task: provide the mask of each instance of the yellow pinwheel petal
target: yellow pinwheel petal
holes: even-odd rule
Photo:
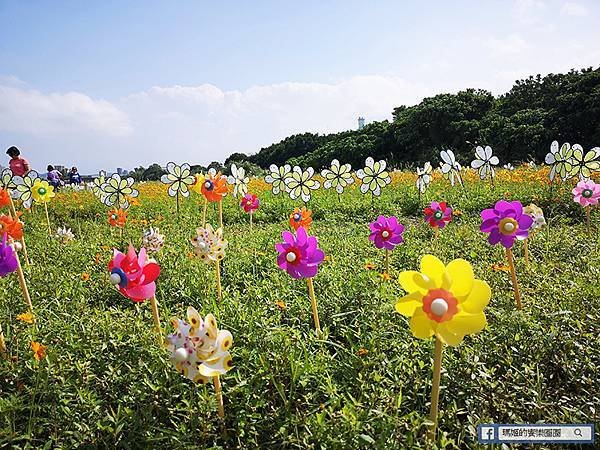
[[[481,313],[488,304],[491,297],[491,288],[485,281],[479,280],[474,280],[471,291],[466,298],[460,305],[462,310],[468,313]]]
[[[416,292],[420,292],[424,294],[430,289],[435,288],[434,283],[430,280],[426,280],[422,274],[416,271],[405,271],[400,274],[399,279],[400,284],[404,290],[410,293]]]
[[[450,290],[455,297],[464,297],[468,295],[473,285],[474,279],[474,274],[471,266],[465,259],[455,259],[446,266],[446,271],[449,276],[451,281]]]
[[[460,344],[464,338],[464,334],[457,334],[451,330],[448,326],[449,322],[445,322],[438,325],[435,332],[436,336],[445,344],[451,346],[456,346]]]
[[[414,314],[416,309],[422,306],[422,301],[423,295],[419,292],[413,292],[407,295],[406,295],[398,300],[395,306],[396,311],[401,314],[405,316],[410,317]]]
[[[433,288],[442,288],[444,283],[444,276],[446,268],[443,262],[436,257],[432,255],[424,255],[421,261],[421,273],[427,276],[433,283]]]
[[[459,312],[449,321],[445,323],[446,327],[452,332],[459,335],[466,335],[480,332],[486,326],[486,317],[482,312],[474,314],[471,314],[463,312]]]
[[[433,335],[434,331],[432,327],[431,320],[427,317],[422,308],[417,308],[414,313],[410,322],[410,327],[412,332],[414,336],[418,338],[425,339],[429,338]]]

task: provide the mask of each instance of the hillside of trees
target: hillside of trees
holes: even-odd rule
[[[421,164],[429,160],[437,160],[441,149],[452,149],[461,162],[471,161],[475,145],[491,145],[501,162],[542,161],[552,141],[578,143],[587,148],[600,145],[600,68],[591,68],[562,74],[537,75],[516,82],[508,93],[495,98],[488,90],[469,89],[453,94],[441,94],[425,99],[416,106],[400,106],[394,109],[392,121],[373,122],[361,129],[325,135],[306,133],[291,136],[252,155],[234,153],[224,162],[227,167],[233,162],[242,163],[250,169],[257,166],[264,169],[270,165],[287,163],[320,168],[327,166],[334,157],[355,167],[361,166],[367,156],[385,159],[391,167],[399,168]]]

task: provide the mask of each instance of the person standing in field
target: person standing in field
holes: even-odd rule
[[[70,171],[69,174],[69,183],[72,184],[76,184],[78,185],[82,183],[82,179],[80,173],[79,175],[77,167],[73,166]]]
[[[53,167],[52,165],[48,165],[47,168],[48,173],[47,174],[47,180],[49,184],[53,186],[55,190],[58,190],[61,184],[62,184],[61,179],[60,172]]]
[[[19,176],[25,176],[31,169],[28,161],[20,156],[20,151],[16,146],[11,146],[6,152],[10,157],[9,166],[13,174]]]

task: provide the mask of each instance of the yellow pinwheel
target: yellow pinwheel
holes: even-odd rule
[[[50,185],[46,180],[42,180],[38,178],[34,182],[34,183],[31,189],[31,193],[34,201],[39,204],[42,203],[47,203],[51,201],[53,197],[55,197],[54,187]]]
[[[481,331],[486,326],[486,319],[483,310],[488,304],[491,296],[491,289],[486,282],[475,279],[471,265],[463,259],[456,259],[446,265],[433,255],[424,255],[421,261],[421,272],[413,271],[401,272],[399,280],[401,286],[409,293],[396,302],[396,311],[411,318],[410,327],[415,337],[425,339],[434,335],[445,344],[452,346],[460,344],[465,336]]]

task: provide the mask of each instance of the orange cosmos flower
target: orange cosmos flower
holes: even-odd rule
[[[45,358],[46,356],[46,351],[47,347],[37,342],[33,341],[30,343],[34,358],[38,361]]]
[[[312,222],[312,211],[307,209],[303,205],[302,209],[296,207],[290,216],[289,222],[291,227],[295,230],[298,230],[299,227],[303,227],[307,231]]]
[[[23,235],[23,223],[19,219],[21,212],[17,212],[15,219],[12,218],[12,215],[0,215],[0,236],[6,233],[10,237],[16,240],[22,239]]]
[[[108,219],[111,226],[120,228],[124,228],[127,218],[127,212],[121,209],[114,208],[114,209],[108,212]]]
[[[0,207],[4,207],[10,205],[11,202],[10,197],[7,191],[3,189],[0,188]]]
[[[227,186],[226,177],[221,174],[221,172],[214,173],[214,171],[210,171],[205,177],[201,190],[202,193],[209,202],[216,202],[221,201],[224,196],[227,195]]]

